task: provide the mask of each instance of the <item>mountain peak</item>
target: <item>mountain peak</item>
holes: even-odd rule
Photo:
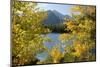
[[[69,17],[67,18],[71,17],[68,15],[66,16],[62,14],[56,10],[48,10],[47,13],[48,14],[47,19],[44,20],[44,24],[47,25],[51,24],[49,25],[53,24],[51,25],[60,24],[64,22],[64,17]]]

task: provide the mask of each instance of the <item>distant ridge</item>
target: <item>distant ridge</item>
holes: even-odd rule
[[[64,15],[59,12],[55,10],[48,10],[47,13],[48,14],[47,19],[44,20],[44,25],[49,25],[53,24],[53,25],[57,24],[61,24],[65,21],[64,20],[65,17],[69,19],[73,19],[68,15]]]
[[[48,10],[47,13],[48,14],[46,19],[44,20],[43,24],[45,27],[50,29],[51,30],[53,31],[51,32],[58,33],[62,33],[66,32],[65,27],[67,27],[63,24],[65,20],[64,21],[65,16],[67,19],[73,19],[68,15],[64,15],[59,12],[55,10]]]

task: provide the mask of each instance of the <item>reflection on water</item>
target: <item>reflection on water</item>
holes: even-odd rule
[[[48,36],[51,40],[52,38],[52,42],[45,42],[44,45],[50,50],[53,46],[58,45],[60,46],[61,53],[62,51],[63,53],[65,45],[69,45],[70,43],[70,46],[73,42],[73,39],[70,40],[64,44],[65,43],[61,43],[61,40],[60,42],[59,37],[60,33],[49,33],[51,34],[47,34],[47,38]],[[48,57],[48,53],[46,52],[42,52],[44,53],[37,54],[36,58],[37,56],[37,60],[38,59],[41,61],[46,59]]]
[[[54,46],[61,43],[59,40],[59,38],[58,38],[60,34],[58,33],[51,33],[46,36],[48,37],[53,40],[51,41],[53,42],[45,42],[44,45],[49,49],[50,49]]]
[[[48,57],[48,53],[46,52],[42,52],[44,53],[37,54],[36,58],[38,58],[38,59],[43,61],[44,60]]]

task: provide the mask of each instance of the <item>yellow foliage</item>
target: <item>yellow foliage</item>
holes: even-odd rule
[[[51,57],[52,56],[54,64],[55,63],[59,63],[59,61],[62,57],[62,54],[58,47],[54,47],[50,52]]]
[[[64,33],[59,36],[59,40],[61,40],[61,42],[65,42],[69,39],[71,38],[70,34]]]
[[[71,30],[75,29],[75,25],[76,26],[74,22],[72,21],[67,22],[63,23],[66,25],[69,30]]]
[[[12,61],[13,65],[22,65],[30,63],[30,61],[34,61],[36,58],[35,59],[36,53],[37,53],[41,52],[45,50],[45,48],[43,44],[44,37],[43,39],[40,34],[44,32],[47,33],[45,32],[49,32],[49,29],[45,29],[41,22],[45,19],[47,14],[42,10],[37,9],[36,11],[37,3],[25,2],[24,2],[13,0],[12,3],[12,47],[13,45],[12,50],[12,57],[13,55]],[[39,35],[36,35],[37,34]]]
[[[88,48],[89,47],[85,44],[81,44],[81,42],[77,42],[75,43],[74,44],[74,48],[75,50],[74,55],[78,57],[82,56],[83,54],[83,53],[87,52]]]

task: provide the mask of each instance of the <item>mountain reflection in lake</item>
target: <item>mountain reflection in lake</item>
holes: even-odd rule
[[[72,39],[65,43],[66,44],[61,43],[61,41],[59,39],[59,35],[61,35],[61,33],[50,33],[46,35],[48,36],[46,37],[50,37],[48,38],[52,39],[52,42],[44,42],[44,45],[50,50],[51,50],[53,46],[58,45],[60,46],[61,53],[62,51],[63,53],[64,49],[65,46],[70,44],[71,45],[72,44],[74,39]],[[37,54],[36,58],[37,56],[37,60],[38,59],[41,61],[45,60],[47,58],[48,54],[48,52],[42,52],[44,53]]]
[[[58,33],[51,33],[47,35],[50,39],[52,39],[53,42],[45,42],[44,45],[49,49],[51,49],[53,46],[58,44],[62,42],[59,41],[59,38],[58,38],[60,34]]]

